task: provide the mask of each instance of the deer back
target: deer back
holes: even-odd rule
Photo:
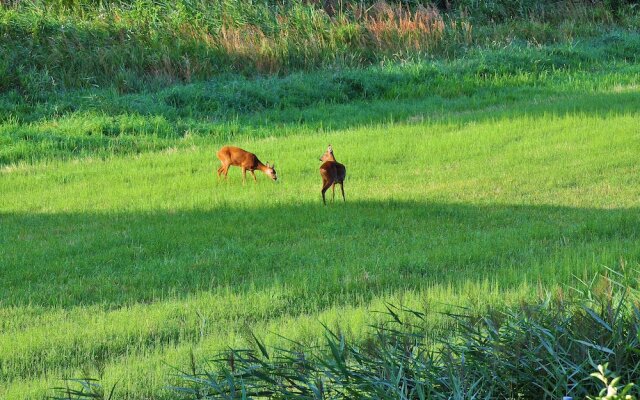
[[[231,146],[224,146],[218,153],[218,158],[222,161],[235,166],[242,166],[246,168],[255,168],[259,162],[257,158],[254,154],[237,147]]]

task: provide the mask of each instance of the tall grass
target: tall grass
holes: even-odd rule
[[[583,398],[600,391],[602,383],[609,387],[607,398],[614,398],[620,382],[637,381],[640,377],[640,314],[636,271],[627,271],[633,278],[614,272],[614,278],[628,280],[622,283],[607,277],[594,280],[591,285],[580,289],[580,295],[559,293],[539,301],[477,315],[461,310],[449,315],[453,319],[452,330],[434,338],[424,323],[426,316],[423,312],[401,309],[387,304],[388,322],[377,325],[363,342],[351,342],[344,335],[325,326],[325,344],[316,349],[294,341],[282,348],[269,348],[254,335],[252,348],[224,351],[204,371],[183,373],[183,385],[174,389],[198,399],[290,398],[307,399],[350,398],[407,399],[463,399],[486,398],[560,399],[564,396]],[[617,372],[615,382],[609,383],[612,374],[608,367]],[[626,396],[633,387],[628,386],[622,391]]]
[[[536,2],[538,9],[530,9],[523,1],[520,11],[504,11],[500,25],[488,20],[486,14],[495,18],[508,2],[486,2],[497,6],[488,13],[481,10],[485,2],[457,2],[455,11],[428,5],[398,5],[379,1],[372,4],[344,1],[338,11],[327,12],[312,2],[295,1],[277,2],[251,2],[228,0],[211,2],[202,0],[106,2],[60,1],[51,2],[24,0],[13,6],[0,6],[0,92],[15,89],[26,95],[65,88],[108,86],[123,92],[140,91],[151,86],[206,79],[227,71],[245,74],[283,74],[298,70],[364,66],[372,64],[457,56],[476,46],[500,46],[516,41],[536,44],[572,40],[616,28],[638,28],[637,8],[622,4],[624,18],[614,18],[617,12],[606,2],[561,2],[563,9],[555,3]]]

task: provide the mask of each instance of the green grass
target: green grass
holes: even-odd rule
[[[191,353],[198,364],[227,345],[243,346],[251,328],[273,344],[280,340],[273,332],[311,343],[319,338],[322,320],[359,339],[374,316],[367,312],[387,301],[433,311],[457,303],[479,309],[516,301],[573,281],[573,276],[589,277],[605,268],[640,264],[640,165],[639,96],[634,75],[621,76],[605,74],[592,90],[520,92],[516,98],[492,98],[485,103],[481,95],[448,99],[425,97],[396,104],[396,122],[365,122],[359,116],[392,107],[393,101],[311,105],[300,114],[336,118],[337,126],[331,129],[278,132],[277,122],[260,138],[240,137],[232,142],[255,152],[264,161],[275,161],[281,183],[276,185],[260,175],[258,184],[242,185],[238,169],[231,171],[228,182],[215,182],[215,149],[224,142],[214,136],[186,146],[133,155],[56,159],[7,165],[0,171],[0,388],[0,398],[40,398],[63,377],[98,376],[108,388],[117,382],[118,398],[172,398],[174,394],[164,389],[178,369],[188,369]],[[338,159],[347,166],[346,202],[321,207],[318,158],[330,142]],[[436,314],[429,314],[435,332],[446,327]]]

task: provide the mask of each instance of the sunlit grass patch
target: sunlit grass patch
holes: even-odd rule
[[[236,144],[253,151],[262,159],[276,162],[281,183],[276,185],[263,176],[243,187],[239,169],[232,169],[227,181],[217,182],[215,151],[221,143],[200,143],[195,147],[98,159],[55,160],[3,170],[1,177],[0,295],[1,299],[0,355],[5,398],[41,397],[63,377],[88,375],[100,378],[108,386],[118,381],[117,394],[131,398],[172,398],[163,388],[172,380],[172,367],[188,366],[191,352],[200,363],[225,346],[246,344],[248,329],[267,334],[269,343],[278,343],[278,334],[312,343],[322,334],[318,320],[340,328],[356,339],[363,337],[370,309],[381,310],[385,301],[433,311],[455,304],[478,308],[516,302],[579,277],[588,278],[605,267],[636,266],[640,261],[637,200],[640,196],[637,159],[638,133],[637,97],[632,91],[623,98],[581,97],[579,107],[597,106],[594,113],[573,110],[576,102],[557,100],[522,111],[504,107],[500,113],[476,111],[459,117],[361,126],[320,133],[237,140]],[[330,142],[338,160],[347,166],[346,201],[321,206],[318,158]],[[431,318],[435,330],[442,321],[434,314]]]

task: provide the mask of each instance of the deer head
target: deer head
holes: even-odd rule
[[[330,145],[328,145],[327,151],[320,157],[320,161],[336,161],[334,156],[332,146]]]
[[[275,165],[268,162],[266,164],[267,169],[264,171],[273,181],[277,181],[278,177],[275,169]]]

